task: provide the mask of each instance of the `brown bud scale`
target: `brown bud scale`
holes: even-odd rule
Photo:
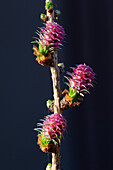
[[[38,136],[38,140],[37,143],[40,147],[40,149],[44,152],[52,153],[56,153],[57,147],[60,145],[58,144],[56,145],[52,142],[48,144],[46,144],[43,146],[41,142],[41,136]]]
[[[53,52],[48,53],[48,55],[47,56],[41,55],[43,54],[40,55],[38,50],[36,46],[33,46],[34,53],[33,53],[36,57],[37,55],[36,60],[37,62],[43,66],[46,65],[53,66],[53,57],[52,56]],[[39,58],[39,56],[40,56],[40,57]]]
[[[63,98],[64,99],[60,100],[60,109],[61,111],[65,110],[69,108],[71,108],[77,105],[77,106],[81,103],[77,101],[73,102],[72,100],[74,99],[68,96],[70,95],[66,94]],[[51,112],[54,112],[54,101],[52,101],[51,105],[48,107]],[[67,92],[67,91],[68,90],[64,91]],[[64,93],[64,92],[63,91],[63,93]]]

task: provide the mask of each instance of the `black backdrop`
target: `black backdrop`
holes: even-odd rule
[[[113,35],[113,0],[58,0],[54,0],[55,8],[58,8],[63,12],[58,22],[63,25],[67,34],[65,41],[65,45],[62,50],[59,51],[59,61],[64,61],[66,70],[68,70],[70,66],[81,63],[85,63],[93,67],[96,74],[97,82],[95,88],[91,90],[91,94],[86,96],[82,104],[78,107],[70,109],[64,112],[64,115],[68,121],[68,134],[65,134],[65,138],[62,143],[61,152],[61,165],[64,170],[113,170],[113,106],[112,102],[113,88]],[[0,118],[1,122],[0,147],[0,170],[44,170],[46,165],[51,160],[51,156],[42,152],[36,144],[36,134],[33,130],[40,118],[49,113],[45,105],[45,101],[52,98],[52,86],[49,68],[40,66],[35,60],[35,58],[32,53],[32,46],[30,43],[37,27],[43,26],[42,22],[39,18],[40,13],[44,11],[44,0],[0,0]],[[62,85],[64,80],[62,75]]]

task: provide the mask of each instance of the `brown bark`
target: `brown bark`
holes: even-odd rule
[[[56,50],[55,53],[53,55],[53,65],[54,66],[50,67],[52,76],[53,87],[54,105],[54,113],[58,113],[59,115],[60,111],[60,97],[61,93],[60,86],[60,72],[58,67],[58,63],[57,52]],[[54,153],[52,153],[52,166],[51,170],[60,170],[60,148],[57,144],[56,152]],[[48,21],[46,22],[53,22],[54,20],[54,10],[48,11],[47,9],[47,13]],[[47,3],[49,1],[53,2],[51,1],[53,0],[46,0],[45,2]]]

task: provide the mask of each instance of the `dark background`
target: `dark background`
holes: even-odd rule
[[[94,89],[91,89],[91,94],[85,96],[84,100],[79,107],[72,108],[64,112],[64,115],[68,121],[67,135],[65,132],[65,138],[62,143],[61,152],[61,165],[64,170],[113,170],[113,97],[112,99],[113,93],[113,0],[54,0],[55,7],[61,10],[62,14],[58,22],[64,27],[67,34],[63,49],[59,51],[59,60],[64,62],[66,70],[70,70],[69,67],[81,63],[85,63],[91,66],[96,74],[96,84]],[[0,170],[44,170],[47,163],[51,161],[51,156],[42,152],[36,144],[36,134],[33,130],[39,120],[49,113],[45,105],[45,101],[48,99],[52,99],[52,86],[49,67],[43,67],[36,62],[32,52],[32,44],[30,44],[37,28],[43,26],[42,22],[39,17],[40,13],[44,13],[44,0],[0,0],[0,118],[1,122],[0,147]],[[62,84],[64,80],[62,75],[61,79],[62,85],[62,90],[65,86]]]

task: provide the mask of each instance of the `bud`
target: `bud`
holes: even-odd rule
[[[58,63],[58,66],[62,68],[63,70],[65,66],[64,67],[64,63]]]
[[[47,163],[49,164],[47,165],[46,170],[51,170],[52,164],[51,163]]]
[[[51,11],[53,9],[52,5],[53,7],[53,3],[50,1],[49,1],[45,4],[45,8],[49,11]]]
[[[58,66],[60,70],[60,75],[63,71],[64,73],[64,66],[65,68],[64,63],[58,63]]]
[[[46,103],[47,108],[49,108],[52,103],[51,99],[50,101],[49,99]]]
[[[43,14],[41,14],[40,17],[43,21],[47,21],[48,19],[47,15]]]
[[[55,10],[54,15],[55,18],[59,17],[61,15],[61,11],[59,10]]]

